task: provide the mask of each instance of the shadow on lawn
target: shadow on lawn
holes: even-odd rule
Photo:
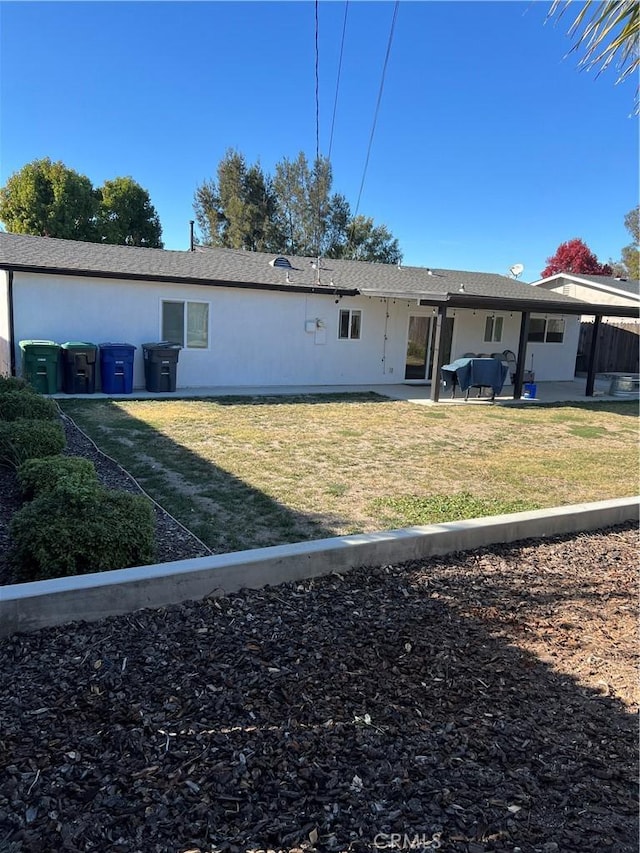
[[[305,404],[350,403],[385,403],[389,404],[392,400],[375,392],[340,392],[336,393],[314,394],[313,393],[278,395],[247,395],[211,397],[176,397],[186,402],[212,402],[219,406],[234,405],[248,405],[252,406],[286,404]]]
[[[638,401],[606,401],[589,403],[585,402],[568,401],[566,402],[537,402],[535,408],[556,409],[576,409],[580,411],[591,411],[597,413],[604,412],[612,414],[637,418],[639,410]],[[518,403],[518,407],[527,408],[530,404],[527,405]]]
[[[391,835],[420,839],[414,848],[459,853],[558,851],[562,853],[633,853],[637,850],[636,725],[619,701],[602,697],[519,647],[492,610],[467,615],[479,595],[514,604],[529,595],[518,583],[509,588],[509,575],[548,557],[545,545],[530,559],[517,544],[499,553],[500,571],[476,588],[473,566],[451,586],[448,557],[351,573],[105,620],[100,623],[53,628],[0,643],[0,669],[6,673],[7,697],[0,691],[0,721],[9,767],[1,786],[21,808],[0,812],[0,830],[24,841],[25,849],[92,849],[164,851],[309,850],[360,853],[393,848]],[[563,644],[555,646],[562,664]]]
[[[80,401],[60,400],[61,409],[85,432],[89,435],[102,451],[116,460],[137,480],[144,490],[206,544],[216,554],[334,536],[334,531],[326,523],[327,513],[314,515],[295,511],[172,439],[144,421],[136,419],[112,400]],[[297,402],[293,397],[208,399],[193,401],[225,406],[245,402],[252,406]],[[318,403],[337,400],[340,395],[327,395],[316,398],[301,397],[299,402]],[[381,402],[385,399],[373,395],[357,395],[357,402]],[[340,517],[329,517],[330,522],[342,523]],[[345,396],[344,401],[351,401],[351,396]]]

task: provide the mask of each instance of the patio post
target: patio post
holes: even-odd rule
[[[513,391],[513,399],[521,399],[525,366],[526,351],[529,332],[530,316],[530,312],[522,312],[517,357],[517,361]]]
[[[599,339],[600,326],[602,315],[595,315],[594,322],[593,331],[589,349],[587,372],[587,378],[585,396],[590,397],[594,397],[594,388],[596,371],[595,370],[596,361]]]
[[[446,313],[446,306],[439,306],[436,320],[436,324],[433,345],[433,361],[431,377],[431,394],[430,398],[432,402],[438,402],[440,394],[441,369],[443,364],[444,356],[444,352],[441,345],[442,341],[442,330]]]

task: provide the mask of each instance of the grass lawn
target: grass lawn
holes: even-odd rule
[[[363,395],[140,401],[60,400],[61,408],[108,454],[134,475],[148,493],[217,553],[322,537],[633,495],[638,491],[638,408],[635,402],[525,407],[479,406],[426,406]]]

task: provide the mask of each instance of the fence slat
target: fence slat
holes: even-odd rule
[[[634,324],[601,323],[599,329],[598,350],[595,367],[596,373],[619,372],[639,373],[640,335],[640,325]],[[581,323],[578,349],[578,357],[576,369],[580,371],[587,370],[581,364],[589,351],[594,327],[594,323],[585,322]]]

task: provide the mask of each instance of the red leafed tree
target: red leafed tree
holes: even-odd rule
[[[580,273],[584,274],[610,276],[614,273],[612,267],[607,264],[600,264],[596,256],[581,239],[575,238],[560,245],[553,256],[547,258],[547,265],[541,274],[541,278],[545,278],[561,272]]]

